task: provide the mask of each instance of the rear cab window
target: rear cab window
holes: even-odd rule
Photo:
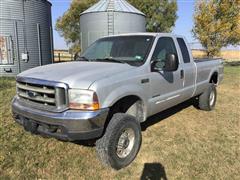
[[[179,45],[181,52],[184,64],[185,63],[190,63],[190,57],[188,49],[186,44],[183,38],[177,38],[177,41]]]

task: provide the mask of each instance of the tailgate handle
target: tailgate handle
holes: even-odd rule
[[[184,77],[184,70],[181,70],[180,73],[180,78],[183,79]]]

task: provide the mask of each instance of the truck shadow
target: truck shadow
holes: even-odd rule
[[[97,139],[92,139],[94,140],[82,140],[74,141],[70,142],[73,143],[77,145],[85,146],[86,147],[90,147],[94,148],[96,145],[95,146],[96,140]]]
[[[163,120],[191,106],[195,106],[196,108],[196,103],[195,98],[193,98],[185,102],[175,106],[171,108],[161,112],[148,118],[146,122],[141,123],[141,127],[142,131],[146,131],[148,127],[149,127],[157,123],[158,123]],[[92,139],[94,140],[87,140],[73,141],[72,143],[79,145],[90,147],[95,147],[96,139]]]
[[[194,106],[196,109],[196,102],[195,98],[193,98],[180,104],[168,109],[161,112],[148,118],[145,122],[141,123],[141,125],[142,131],[146,131],[148,127],[149,127],[175,114],[191,106]]]
[[[140,179],[143,180],[167,180],[167,178],[164,166],[159,163],[145,163],[144,166],[144,168]]]

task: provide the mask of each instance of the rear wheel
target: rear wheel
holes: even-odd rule
[[[103,137],[96,142],[96,147],[98,155],[101,161],[108,166],[118,170],[129,165],[135,158],[140,148],[141,142],[141,129],[140,124],[135,117],[122,113],[118,113],[113,116],[110,122]]]
[[[214,84],[210,84],[210,85],[199,97],[198,101],[198,105],[199,109],[207,111],[210,111],[214,109],[216,103],[217,97],[217,93],[216,86]]]

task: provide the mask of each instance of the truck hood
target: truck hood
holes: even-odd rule
[[[92,83],[96,81],[116,74],[119,73],[130,70],[130,69],[135,68],[134,67],[127,64],[113,63],[103,62],[68,62],[66,63],[62,63],[47,65],[31,69],[23,72],[18,75],[20,77],[32,78],[36,79],[52,81],[58,82],[62,82],[68,84],[70,88],[73,88],[88,89]]]

